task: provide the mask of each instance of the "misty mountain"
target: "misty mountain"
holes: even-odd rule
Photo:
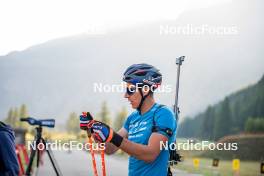
[[[193,115],[204,110],[208,104],[213,104],[232,92],[242,88],[259,80],[264,71],[263,28],[263,2],[259,0],[243,0],[203,9],[188,11],[181,14],[178,19],[169,21],[162,21],[109,32],[103,35],[89,35],[85,34],[52,40],[45,43],[33,46],[23,51],[9,53],[8,55],[0,57],[0,119],[5,118],[10,107],[19,106],[24,102],[29,107],[29,111],[32,116],[43,118],[53,117],[62,123],[67,117],[70,112],[90,111],[95,113],[99,111],[101,103],[106,100],[113,115],[124,106],[131,110],[122,93],[102,93],[94,91],[94,84],[120,84],[124,70],[131,64],[146,62],[158,67],[164,75],[163,84],[172,86],[173,91],[169,93],[158,93],[157,100],[163,104],[172,105],[174,101],[174,92],[176,80],[176,71],[175,58],[182,55],[186,56],[181,72],[179,104],[181,109],[181,117],[188,115]],[[190,32],[190,28],[199,28],[200,26],[210,30],[199,34]],[[227,30],[226,34],[209,32],[215,28],[223,28]]]

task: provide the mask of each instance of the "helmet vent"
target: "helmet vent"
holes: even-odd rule
[[[141,67],[140,69],[144,70],[151,69],[151,67]]]
[[[145,76],[146,74],[146,72],[144,71],[140,71],[135,73],[133,73],[137,76]]]
[[[130,80],[132,78],[130,77],[125,77],[125,80]]]

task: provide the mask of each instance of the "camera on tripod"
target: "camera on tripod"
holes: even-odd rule
[[[34,125],[49,127],[50,128],[54,128],[55,126],[55,120],[53,119],[44,119],[38,120],[31,117],[26,117],[28,118],[20,118],[20,121],[24,121],[29,123],[29,124],[33,126]]]
[[[53,119],[44,119],[38,120],[34,118],[30,117],[26,117],[28,118],[20,118],[20,121],[28,122],[31,126],[37,125],[36,130],[37,134],[36,132],[35,140],[37,147],[40,143],[44,144],[45,148],[46,151],[48,155],[54,170],[55,171],[57,176],[58,176],[62,175],[57,163],[51,150],[47,148],[46,147],[46,142],[44,138],[42,136],[42,127],[46,127],[53,128],[55,127],[55,120]],[[26,176],[30,176],[32,175],[32,171],[33,163],[35,156],[37,156],[37,171],[39,167],[40,156],[40,152],[38,148],[38,147],[34,150],[32,149],[30,156],[30,160],[25,174]]]

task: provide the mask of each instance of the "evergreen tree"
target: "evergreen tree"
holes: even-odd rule
[[[16,106],[13,112],[13,123],[12,124],[13,128],[16,128],[20,126],[19,111],[17,107]]]
[[[13,108],[10,108],[8,112],[8,114],[5,120],[4,119],[5,123],[10,124],[12,124],[13,116]]]
[[[210,106],[209,106],[206,111],[203,115],[203,120],[201,128],[201,137],[205,139],[211,139],[209,140],[213,139],[214,135],[213,136],[214,130],[214,117],[215,119],[214,113],[214,109]]]
[[[216,140],[226,135],[234,134],[242,132],[245,130],[248,131],[261,131],[262,127],[262,120],[247,120],[251,117],[257,117],[264,118],[264,75],[261,80],[256,84],[248,87],[244,89],[238,91],[232,94],[226,98],[221,102],[211,107],[208,107],[205,112],[197,115],[193,118],[185,119],[180,125],[178,129],[178,136],[183,137],[211,138]]]
[[[216,117],[214,127],[215,125],[214,132],[214,140],[216,140],[230,133],[230,129],[232,126],[232,120],[231,115],[229,102],[229,98],[227,96],[222,103],[221,106],[220,110]]]
[[[22,104],[20,108],[19,117],[20,118],[24,118],[28,117],[28,113],[27,108],[25,104]]]
[[[21,128],[28,129],[30,132],[30,128],[31,128],[27,123],[23,122],[20,121],[20,118],[23,118],[28,117],[28,113],[27,108],[25,104],[22,104],[19,109],[17,107],[13,108],[10,108],[8,112],[8,114],[5,120],[3,121],[8,124],[12,127],[15,128]],[[33,127],[32,128],[33,130]]]
[[[110,122],[111,122],[109,116],[110,113],[107,106],[107,102],[105,101],[102,103],[101,110],[99,113],[99,120],[109,125],[111,125]]]
[[[66,128],[69,133],[75,133],[75,134],[79,132],[80,128],[79,127],[79,120],[78,116],[75,112],[71,112],[73,113],[70,113],[69,117],[66,123]]]
[[[25,118],[29,116],[28,113],[28,112],[27,108],[25,104],[22,104],[19,111],[19,120],[18,118],[19,122],[19,127],[24,128],[30,129],[28,128],[30,128],[28,124],[24,122],[22,122],[21,123],[20,118]]]
[[[247,122],[245,124],[245,131],[249,132],[253,132],[254,133],[259,132],[263,133],[264,131],[264,118],[248,118]]]
[[[114,128],[116,131],[122,128],[123,125],[127,117],[127,111],[125,107],[123,107],[120,112],[118,112],[117,116],[114,122]]]

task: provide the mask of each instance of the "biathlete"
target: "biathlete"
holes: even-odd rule
[[[168,145],[175,141],[177,124],[176,123],[175,115],[171,109],[166,106],[156,103],[153,95],[156,88],[161,85],[162,79],[162,75],[157,68],[148,64],[134,64],[127,68],[123,75],[123,79],[126,83],[126,91],[124,97],[128,99],[132,107],[135,111],[128,116],[122,128],[117,132],[116,132],[106,124],[102,122],[94,120],[87,120],[82,114],[80,117],[80,125],[87,125],[96,141],[105,143],[105,154],[114,154],[119,148],[129,155],[129,176],[166,176],[168,173],[169,150],[162,147],[162,144],[168,143]]]

